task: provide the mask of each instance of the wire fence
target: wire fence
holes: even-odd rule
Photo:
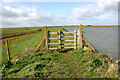
[[[118,49],[119,42],[118,39],[118,27],[83,27],[83,36],[85,36],[88,41],[93,45],[91,46],[95,46],[93,47],[98,51],[102,53],[109,54],[113,59],[114,60],[118,60],[119,56],[118,58],[118,52],[119,54]],[[76,29],[77,30],[79,30],[79,27],[62,27],[69,31],[72,31]]]
[[[29,54],[33,54],[34,53],[36,48],[40,42],[41,39],[42,41],[43,35],[45,33],[40,33],[42,34],[39,34],[32,38],[24,41],[12,44],[8,44],[10,55],[11,59],[17,58],[24,55]],[[5,44],[3,47],[2,45],[2,56],[4,56],[3,61],[6,61],[7,60],[7,56],[6,53],[7,55],[6,50]]]

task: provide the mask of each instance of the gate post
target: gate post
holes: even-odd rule
[[[77,34],[78,34],[77,39],[77,49],[79,49],[80,38],[79,40],[80,31],[78,29]]]
[[[83,46],[82,39],[82,26],[83,28],[82,24],[80,24],[79,29],[79,48],[82,49],[82,44]]]
[[[49,48],[50,38],[49,40],[50,36],[50,31],[48,31],[48,50]]]
[[[59,37],[59,48],[61,51],[61,31],[60,30],[58,31],[59,35],[58,33]]]
[[[44,28],[45,36],[46,48],[47,50],[48,48],[48,39],[47,34],[47,30],[46,25]]]
[[[74,49],[76,49],[76,30],[74,30]]]

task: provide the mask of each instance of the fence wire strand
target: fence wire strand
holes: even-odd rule
[[[95,48],[97,50],[100,52],[107,54],[111,54],[109,55],[112,56],[113,60],[117,60],[118,58],[118,42],[119,44],[118,39],[118,27],[83,27],[83,36],[87,37],[86,38]],[[79,27],[62,27],[69,31],[73,31],[74,29],[79,30]]]

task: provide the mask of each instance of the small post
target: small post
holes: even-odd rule
[[[61,51],[61,31],[59,29],[58,33],[59,31],[59,48]]]
[[[76,30],[74,30],[74,49],[76,49]]]
[[[46,49],[48,49],[48,41],[47,34],[47,30],[46,26],[44,27],[45,37]]]
[[[10,60],[10,56],[8,46],[8,42],[9,41],[5,40],[6,46],[6,48],[8,60]]]
[[[79,48],[82,49],[82,44],[83,46],[82,41],[82,24],[80,24],[79,29]]]

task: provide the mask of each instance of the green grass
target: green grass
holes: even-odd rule
[[[24,28],[2,28],[2,38],[5,39],[3,38],[8,38],[16,36],[20,36],[21,35],[33,33],[38,32],[41,30],[41,27],[36,27],[32,28],[34,27],[28,28],[30,27],[26,28],[28,27]]]
[[[110,57],[104,57],[103,54],[98,53],[99,57],[95,56],[94,57],[94,53],[90,54],[89,52],[79,52],[75,50],[73,51],[71,55],[65,55],[59,52],[54,50],[55,51],[46,50],[48,51],[37,52],[39,53],[28,55],[30,54],[23,56],[25,57],[20,58],[18,61],[12,62],[13,64],[14,65],[9,68],[7,68],[3,69],[3,77],[8,78],[22,78],[35,77],[46,78],[44,77],[51,78],[84,78],[108,78],[106,77],[116,78],[117,76],[117,72],[115,72],[113,76],[110,76],[106,75],[106,73],[108,69],[108,62],[111,63],[109,60],[107,63],[104,63],[105,59],[107,59]],[[100,60],[99,58],[102,57],[101,60],[101,61],[103,64],[98,67],[92,67],[93,63],[91,60],[92,59],[96,58],[96,57]],[[112,74],[114,73],[109,73]]]
[[[9,43],[8,45],[11,59],[10,62],[7,59],[5,45],[0,46],[2,49],[2,77],[7,78],[26,78],[30,77],[35,78],[33,77],[46,78],[110,78],[114,78],[118,77],[117,67],[115,65],[115,69],[109,67],[112,63],[113,65],[112,59],[108,56],[104,54],[100,53],[94,53],[90,51],[85,51],[71,50],[71,53],[72,54],[66,55],[61,52],[62,51],[56,50],[46,50],[44,49],[45,45],[44,42],[37,53],[35,53],[35,50],[38,45],[43,38],[44,36],[44,31],[41,31],[41,32],[33,34],[34,35],[27,36],[23,38]],[[50,27],[46,29],[52,32],[57,32],[58,30],[65,31],[67,31],[62,28],[58,27]],[[49,42],[54,43],[52,42],[56,43],[59,41],[57,40],[52,40]],[[59,36],[53,35],[49,37],[57,37]],[[83,43],[84,46],[88,46],[89,47],[86,43]],[[59,47],[53,45],[48,47]],[[67,35],[66,33],[66,36],[72,36],[72,34]],[[111,68],[112,72],[107,71]],[[66,50],[66,51],[70,51],[70,50]],[[42,28],[41,28],[42,30],[44,29]],[[63,40],[65,39],[63,38],[62,38]],[[33,30],[32,27],[31,29]],[[12,34],[12,31],[11,32]],[[13,32],[14,34],[14,31]]]
[[[35,33],[34,35],[27,36],[21,39],[17,40],[13,42],[11,42],[8,44],[11,60],[12,60],[16,58],[18,58],[24,56],[26,54],[32,54],[36,51],[35,50],[42,39],[43,39],[44,35],[44,31],[40,31],[39,33]],[[7,60],[7,56],[5,44],[4,44],[0,47],[2,47],[2,57],[3,55],[2,60],[4,62],[8,61]],[[63,30],[63,29],[58,27],[54,28],[50,27],[49,29],[48,27],[48,30],[53,31]],[[43,29],[42,27],[41,29]],[[43,45],[42,47],[44,47]]]
[[[11,59],[13,59],[17,56],[23,55],[29,53],[33,53],[31,52],[35,51],[35,49],[38,45],[40,42],[39,40],[42,40],[43,37],[41,36],[40,38],[40,35],[44,35],[43,34],[37,33],[37,34],[30,36],[27,37],[16,41],[9,44],[8,43],[9,51]],[[2,53],[3,55],[2,60],[3,62],[7,60],[6,57],[7,59],[7,54],[6,56],[7,52],[6,54],[6,49],[5,45],[2,45]]]

